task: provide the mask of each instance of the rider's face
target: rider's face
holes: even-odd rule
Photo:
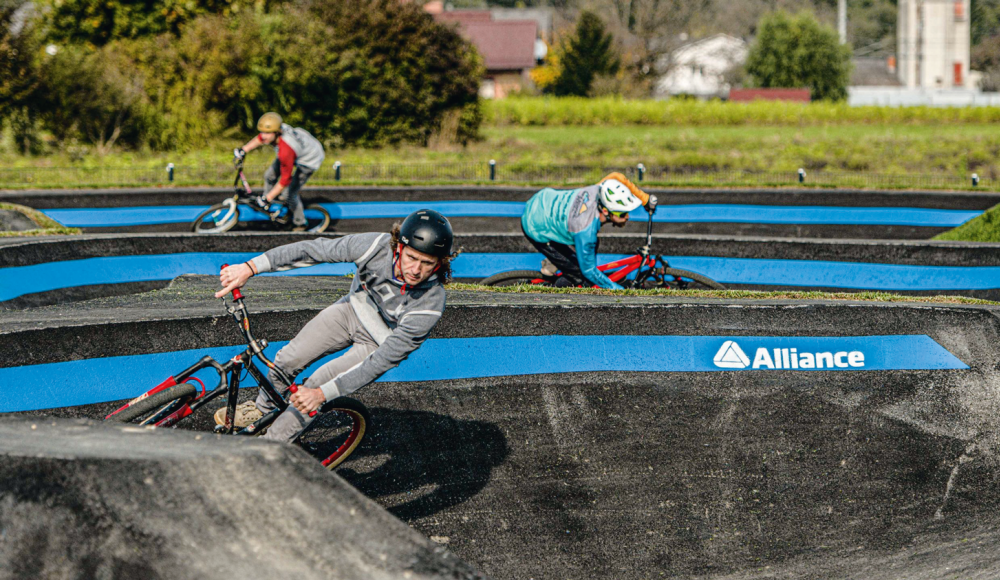
[[[629,213],[622,213],[621,215],[617,215],[614,213],[609,212],[608,217],[609,221],[616,227],[624,227],[629,220]]]
[[[407,285],[417,285],[425,281],[433,274],[439,263],[439,258],[416,250],[408,246],[403,246],[400,254],[400,258],[397,264],[397,277],[402,279]]]
[[[260,133],[260,140],[266,145],[271,145],[276,139],[277,133],[270,132],[268,133]]]

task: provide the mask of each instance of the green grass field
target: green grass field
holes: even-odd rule
[[[983,189],[1000,190],[1000,108],[908,108],[848,107],[844,104],[736,103],[685,101],[627,101],[612,98],[592,99],[519,98],[486,103],[482,141],[463,146],[443,144],[425,147],[409,145],[379,149],[348,148],[328,151],[326,166],[313,177],[313,184],[334,183],[333,161],[343,163],[345,183],[450,183],[487,181],[489,159],[498,161],[498,181],[532,184],[585,182],[596,178],[603,168],[631,168],[642,162],[649,170],[646,182],[661,185],[791,185],[799,167],[807,170],[807,185],[955,189],[971,187],[970,174],[979,173]],[[166,164],[176,165],[175,185],[223,185],[231,180],[230,153],[244,138],[212,141],[195,150],[170,152],[118,151],[101,157],[79,146],[62,149],[54,145],[42,156],[16,155],[8,134],[0,142],[0,188],[167,185]],[[256,180],[271,158],[270,151],[251,154],[249,174]],[[557,166],[589,167],[593,171],[553,170]],[[863,175],[889,176],[887,180],[863,179]],[[389,170],[375,165],[408,165]]]
[[[350,149],[328,151],[326,167],[315,175],[313,183],[333,182],[332,162],[338,159],[346,166],[383,164],[476,165],[484,169],[491,158],[514,175],[535,165],[577,165],[623,168],[642,163],[649,168],[668,167],[674,171],[708,172],[729,170],[794,174],[800,166],[812,175],[825,172],[872,173],[905,176],[939,176],[953,179],[944,187],[964,187],[967,175],[976,172],[983,178],[982,188],[1000,189],[1000,131],[989,125],[914,125],[880,126],[847,125],[798,127],[718,126],[707,127],[645,126],[493,126],[484,128],[484,140],[466,147],[448,146],[429,148],[406,146],[376,150]],[[166,163],[176,164],[179,183],[225,184],[230,178],[228,167],[231,149],[240,143],[220,140],[192,152],[118,152],[103,156],[89,155],[78,159],[61,152],[39,157],[13,155],[8,152],[0,155],[0,176],[7,187],[28,187],[25,176],[34,177],[36,186],[57,187],[166,183]],[[253,177],[271,160],[270,152],[261,151],[250,156]],[[454,181],[430,170],[411,176],[414,181]],[[211,167],[183,181],[182,168]],[[656,182],[655,170],[649,177]]]

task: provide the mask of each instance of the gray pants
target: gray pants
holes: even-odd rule
[[[306,225],[306,220],[304,214],[304,207],[299,194],[301,189],[316,170],[295,166],[291,181],[283,194],[278,198],[284,200],[292,215],[293,225],[298,226]],[[280,161],[276,158],[272,165],[264,173],[265,193],[270,191],[278,182],[280,177]]]
[[[283,348],[277,353],[274,363],[293,378],[316,360],[329,354],[351,347],[347,352],[322,366],[304,382],[304,387],[319,388],[361,362],[379,346],[364,328],[350,304],[346,301],[336,303],[325,309],[304,326],[302,330]],[[270,426],[264,438],[290,442],[309,422],[309,420],[290,405]],[[275,407],[261,389],[256,400],[257,408],[266,413]],[[287,387],[272,370],[268,375],[273,385],[281,391]]]

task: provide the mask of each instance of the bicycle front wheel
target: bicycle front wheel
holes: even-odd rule
[[[724,290],[726,289],[724,285],[700,274],[681,269],[671,268],[664,268],[662,272],[662,278],[660,282],[654,280],[650,280],[646,282],[647,287],[654,287],[658,286],[681,290],[690,289],[703,289]]]
[[[215,234],[227,232],[233,228],[239,221],[239,209],[236,203],[231,200],[214,205],[198,215],[192,224],[191,231],[195,233],[206,234]]]
[[[354,452],[368,432],[371,419],[368,409],[359,401],[345,397],[339,397],[321,407],[321,413],[297,436],[296,443],[330,470],[338,466]]]
[[[311,233],[317,233],[324,232],[329,226],[331,222],[331,217],[326,209],[318,204],[311,204],[304,207],[307,224],[307,231]]]
[[[175,411],[194,397],[199,392],[195,385],[185,382],[165,389],[148,397],[144,396],[130,401],[126,407],[108,416],[104,420],[126,423],[136,423],[141,425],[154,424],[161,419]]]
[[[549,286],[553,284],[541,271],[516,270],[496,274],[482,280],[480,284],[486,286],[512,286],[525,284],[530,285],[540,285]]]

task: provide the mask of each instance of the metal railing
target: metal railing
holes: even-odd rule
[[[526,163],[491,162],[364,164],[355,165],[336,162],[317,171],[309,184],[400,184],[423,183],[476,184],[541,184],[564,185],[593,183],[611,171],[621,171],[634,181],[664,186],[742,186],[751,187],[788,186],[839,187],[883,189],[909,188],[918,189],[996,189],[995,180],[982,180],[977,176],[946,173],[904,174],[816,171],[757,171],[656,166],[648,167],[640,163],[627,167],[612,167],[593,165],[550,165]],[[224,186],[232,183],[233,170],[230,164],[221,163],[209,165],[169,165],[165,167],[78,167],[0,168],[0,188],[140,187],[197,185]],[[253,184],[260,184],[268,164],[246,164],[245,169]]]

